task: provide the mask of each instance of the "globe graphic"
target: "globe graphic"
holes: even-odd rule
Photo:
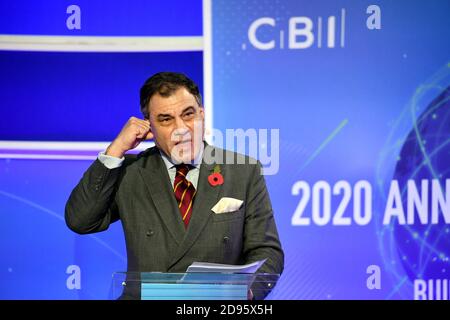
[[[426,107],[416,119],[412,111],[411,115],[413,119],[413,126],[402,146],[394,172],[393,179],[398,181],[400,187],[402,203],[405,216],[407,215],[407,181],[413,179],[420,195],[422,190],[420,182],[424,179],[428,181],[428,223],[422,224],[416,211],[414,211],[414,224],[399,224],[397,220],[393,223],[393,240],[400,262],[408,279],[412,282],[416,279],[449,279],[450,271],[449,257],[450,253],[450,221],[445,224],[442,208],[438,207],[439,221],[436,225],[431,223],[432,199],[432,179],[438,180],[444,201],[444,206],[450,206],[450,199],[446,197],[446,179],[450,179],[450,86],[443,89]]]

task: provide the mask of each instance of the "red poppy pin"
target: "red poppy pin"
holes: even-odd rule
[[[211,186],[223,185],[224,179],[221,173],[220,167],[219,165],[215,165],[213,172],[208,176],[208,181]]]

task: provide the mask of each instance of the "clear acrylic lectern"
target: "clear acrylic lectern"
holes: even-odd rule
[[[262,273],[258,274],[214,273],[171,273],[149,272],[140,273],[138,272],[117,272],[113,274],[112,297],[114,299],[155,300],[246,300],[252,297],[256,300],[264,299],[273,289],[279,277],[279,274],[266,274]]]

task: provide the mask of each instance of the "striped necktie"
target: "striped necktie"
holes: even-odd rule
[[[192,183],[186,179],[187,173],[192,167],[186,164],[176,165],[176,174],[174,182],[174,192],[185,228],[188,226],[192,213],[192,208],[196,190]]]

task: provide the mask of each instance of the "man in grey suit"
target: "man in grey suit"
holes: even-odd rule
[[[88,169],[72,192],[66,205],[65,220],[70,229],[80,234],[88,234],[106,230],[110,224],[120,219],[125,233],[129,272],[185,272],[188,266],[195,261],[230,264],[245,264],[268,258],[257,273],[268,273],[281,274],[284,266],[284,256],[275,223],[269,197],[259,161],[209,145],[204,142],[204,112],[198,87],[194,82],[181,73],[163,72],[154,75],[147,80],[140,91],[140,102],[144,120],[131,117],[116,138]],[[153,139],[156,146],[135,155],[124,154],[146,139]],[[253,290],[255,298],[262,299],[268,292],[264,290]]]

